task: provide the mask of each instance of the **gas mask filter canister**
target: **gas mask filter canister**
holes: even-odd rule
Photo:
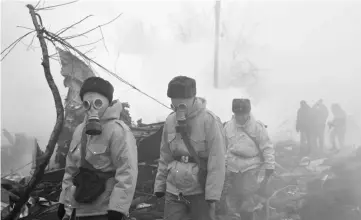
[[[187,105],[183,103],[180,103],[175,109],[176,114],[176,118],[178,125],[176,129],[178,131],[176,132],[185,131],[186,127],[186,121]]]
[[[91,135],[100,135],[102,132],[102,127],[100,123],[99,112],[97,111],[102,108],[103,104],[102,100],[100,99],[96,99],[93,101],[87,101],[89,100],[83,101],[83,106],[87,112],[88,116],[85,129],[86,129],[86,134]]]

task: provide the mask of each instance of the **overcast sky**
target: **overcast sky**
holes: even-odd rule
[[[225,35],[221,42],[221,89],[214,89],[212,85],[213,61],[214,1],[183,2],[166,1],[82,1],[52,10],[40,12],[46,28],[54,32],[81,19],[90,14],[95,15],[68,33],[79,33],[106,22],[123,13],[119,19],[102,29],[105,41],[99,43],[90,56],[131,83],[168,105],[170,102],[166,95],[167,84],[172,77],[181,74],[197,79],[199,95],[207,98],[209,107],[225,121],[231,117],[231,98],[246,96],[252,98],[254,103],[254,111],[258,118],[275,128],[286,119],[293,120],[300,100],[305,99],[312,104],[320,98],[324,99],[327,105],[333,102],[340,102],[349,114],[361,113],[361,89],[359,85],[361,81],[361,1],[236,1],[222,1],[222,31]],[[41,51],[35,38],[34,48],[27,49],[32,37],[28,37],[13,50],[1,64],[1,126],[12,132],[25,132],[46,142],[55,122],[55,110],[53,98],[45,80],[41,62]],[[155,102],[124,85],[113,77],[97,68],[98,75],[112,81],[116,89],[116,98],[130,103],[133,120],[141,118],[148,123],[163,119],[170,111]],[[37,2],[15,1],[1,1],[1,49],[28,31],[15,26],[33,27],[25,4]],[[232,42],[241,33],[246,42],[240,51],[241,57],[249,59],[259,68],[257,83],[250,88],[228,88],[230,51],[234,48]],[[62,96],[66,96],[66,90],[63,86],[59,62],[51,61],[51,70]],[[86,38],[82,38],[72,41],[75,46],[96,40],[101,37],[100,31],[95,31]],[[180,30],[188,34],[189,41],[183,42]],[[57,1],[45,1],[45,6],[60,3]],[[90,47],[81,49],[87,51]]]

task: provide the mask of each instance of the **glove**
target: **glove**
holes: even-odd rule
[[[157,198],[161,198],[165,196],[165,193],[163,192],[155,192],[155,194]]]
[[[272,169],[266,169],[265,172],[265,176],[263,180],[260,184],[259,192],[258,194],[264,197],[267,197],[268,191],[267,187],[270,176],[273,174],[274,170]]]
[[[60,220],[62,220],[65,214],[65,209],[64,204],[60,204],[58,208],[57,215],[59,219]]]
[[[108,212],[107,218],[108,216],[108,220],[122,220],[125,216],[125,215],[119,212],[110,210]]]

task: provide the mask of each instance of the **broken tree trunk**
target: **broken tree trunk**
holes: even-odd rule
[[[13,210],[3,219],[8,220],[13,220],[18,218],[20,214],[22,208],[29,198],[30,194],[34,188],[39,182],[42,178],[44,171],[47,166],[55,147],[57,141],[59,137],[64,120],[64,111],[61,98],[57,87],[55,83],[51,74],[50,67],[49,56],[47,46],[43,34],[44,28],[38,23],[37,16],[42,24],[41,20],[39,15],[35,11],[35,7],[29,4],[28,3],[27,7],[31,16],[33,24],[37,33],[41,48],[43,57],[42,64],[47,82],[51,90],[55,102],[56,110],[57,117],[55,125],[47,145],[45,153],[41,158],[36,159],[41,161],[38,162],[39,166],[35,168],[34,174],[33,175],[23,194],[20,199],[16,204]]]

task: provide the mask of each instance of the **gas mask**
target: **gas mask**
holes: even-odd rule
[[[87,101],[89,100],[83,101],[83,106],[84,108],[87,112],[88,117],[86,123],[85,130],[86,128],[86,134],[91,135],[100,135],[102,132],[102,127],[100,123],[99,112],[99,111],[103,106],[104,104],[102,100],[98,98],[95,99],[90,101]]]
[[[187,105],[183,103],[181,103],[176,107],[172,105],[172,107],[176,114],[176,118],[177,122],[176,130],[178,133],[183,132],[187,130],[186,118],[187,110]]]

